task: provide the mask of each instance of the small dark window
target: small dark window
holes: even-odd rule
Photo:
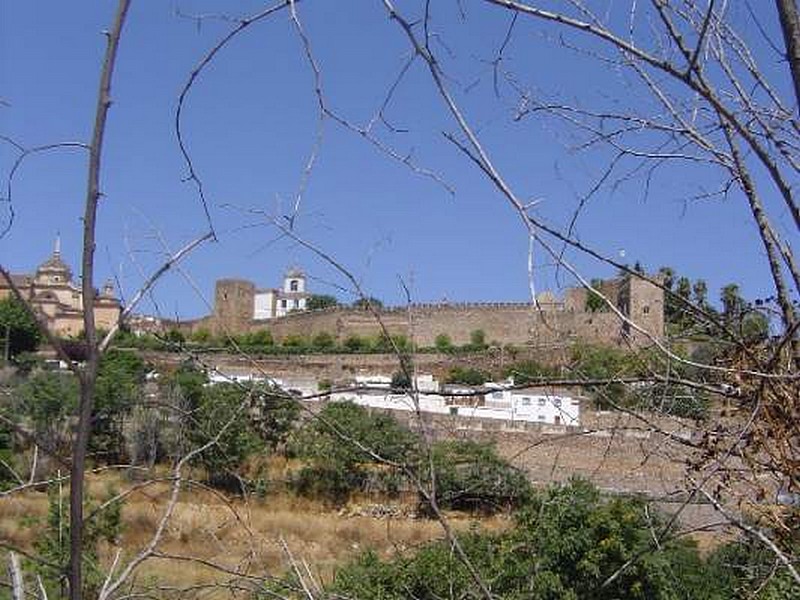
[[[650,311],[650,307],[648,306],[644,306],[642,310],[643,314],[648,315]]]
[[[281,300],[281,306],[284,308],[288,307],[287,306],[287,302],[284,298],[284,300]]]
[[[298,286],[299,284],[297,280],[291,280],[290,283],[290,289],[293,293],[294,292],[298,291]]]

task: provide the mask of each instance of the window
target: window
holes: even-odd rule
[[[538,404],[539,406],[543,406],[547,403],[546,402],[545,398],[539,398],[538,400]]]
[[[642,310],[643,314],[648,315],[650,311],[650,307],[648,306],[644,306]]]
[[[291,280],[290,283],[290,291],[294,292],[298,291],[299,282],[296,280]]]
[[[554,398],[552,401],[555,407],[560,407],[562,402],[560,398]]]
[[[499,400],[503,398],[503,396],[502,392],[497,391],[492,393],[492,397],[493,399],[497,399]]]
[[[521,404],[524,406],[530,406],[531,404],[531,398],[527,397],[523,397],[521,401]]]
[[[538,415],[538,420],[541,421],[545,421],[546,419],[545,415],[540,415],[542,414]]]
[[[281,306],[282,308],[286,308],[287,306],[287,300],[283,299],[282,301],[281,299]]]

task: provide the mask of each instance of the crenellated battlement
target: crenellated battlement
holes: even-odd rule
[[[214,332],[227,331],[237,333],[267,329],[279,340],[291,336],[312,336],[325,331],[341,341],[350,336],[379,336],[384,328],[391,334],[412,337],[420,346],[433,346],[438,336],[444,334],[456,345],[469,343],[473,332],[481,330],[487,342],[502,344],[556,344],[582,340],[593,343],[646,345],[664,335],[664,293],[660,288],[645,280],[625,277],[603,281],[599,289],[626,318],[622,318],[614,311],[590,306],[588,290],[580,287],[566,289],[561,299],[548,292],[539,297],[539,303],[527,302],[460,302],[416,303],[409,305],[376,308],[374,312],[364,307],[337,306],[314,310],[295,311],[272,319],[254,319],[252,309],[256,285],[244,280],[223,280],[218,282],[214,314],[199,321]],[[636,329],[641,328],[648,332],[645,336]],[[633,321],[637,327],[632,327],[626,319]]]

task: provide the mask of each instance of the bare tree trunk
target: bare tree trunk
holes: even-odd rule
[[[19,558],[15,552],[11,551],[8,557],[9,563],[8,567],[9,571],[9,575],[12,583],[12,596],[13,600],[25,600],[24,582],[21,568]]]
[[[112,30],[104,33],[108,38],[98,94],[94,130],[90,150],[86,200],[83,227],[82,290],[84,320],[87,354],[86,365],[80,376],[80,399],[78,411],[78,423],[73,445],[70,484],[70,538],[69,593],[70,600],[80,600],[82,595],[83,504],[84,496],[84,474],[88,442],[90,433],[96,378],[101,354],[99,349],[93,309],[95,297],[94,280],[93,275],[97,208],[100,195],[100,172],[103,140],[108,111],[111,104],[110,89],[120,36],[131,0],[119,0]]]
[[[795,0],[776,0],[776,3],[779,15],[786,47],[786,59],[789,63],[793,79],[798,107],[800,107],[800,18]]]

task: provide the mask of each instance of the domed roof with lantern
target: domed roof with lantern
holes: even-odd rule
[[[69,266],[65,263],[61,257],[60,246],[60,236],[56,238],[53,254],[36,269],[36,280],[44,279],[50,282],[66,283],[72,281],[72,272]]]

